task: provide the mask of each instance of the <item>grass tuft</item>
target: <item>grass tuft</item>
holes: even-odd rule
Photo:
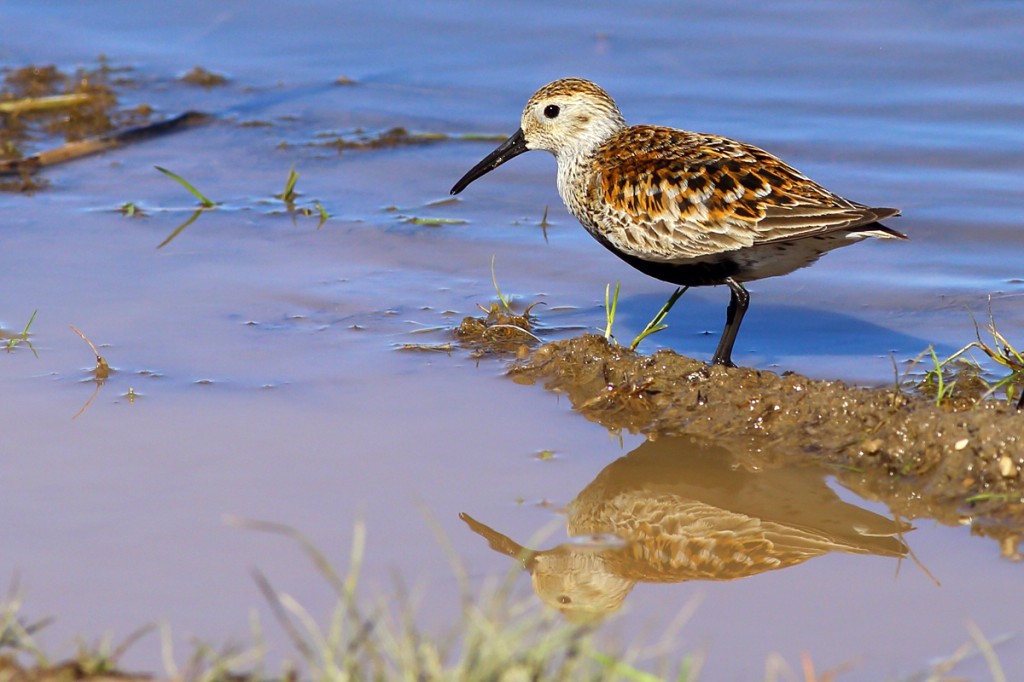
[[[606,284],[605,299],[606,325],[604,335],[605,339],[609,341],[615,341],[612,333],[620,290],[620,283],[616,282],[613,295],[611,292],[610,283]]]
[[[294,202],[298,195],[295,191],[295,186],[300,175],[295,170],[294,162],[290,169],[283,192],[275,196],[286,204],[290,209],[294,207]]]
[[[38,354],[29,339],[30,333],[30,329],[38,312],[38,308],[33,312],[21,333],[14,335],[7,339],[4,349],[8,352],[13,352],[20,343],[24,343],[32,352],[35,357],[38,358]]]

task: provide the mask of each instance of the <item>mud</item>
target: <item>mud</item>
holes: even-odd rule
[[[311,146],[333,148],[340,153],[346,150],[371,150],[409,146],[417,146],[450,141],[466,141],[470,142],[489,141],[502,141],[504,137],[498,136],[470,134],[454,135],[432,132],[414,132],[402,127],[395,127],[381,131],[370,131],[358,129],[345,134],[330,134]]]
[[[0,103],[76,94],[85,96],[67,106],[28,109],[18,113],[0,114],[0,161],[23,158],[34,153],[44,146],[56,144],[60,141],[71,142],[148,122],[153,112],[148,105],[142,104],[131,107],[120,106],[114,86],[126,86],[132,82],[122,72],[101,60],[96,67],[66,73],[52,65],[32,65],[5,71],[0,92]],[[0,180],[0,191],[30,192],[46,187],[46,182],[23,171],[19,177]]]
[[[549,390],[566,394],[577,412],[611,430],[645,433],[650,439],[683,435],[711,440],[748,460],[747,465],[812,460],[834,467],[842,483],[864,497],[885,501],[896,514],[907,518],[930,517],[951,525],[971,524],[974,532],[998,539],[1004,555],[1020,559],[1017,545],[1024,522],[1024,486],[1020,480],[1024,454],[1024,415],[1006,400],[984,400],[968,408],[963,400],[942,406],[900,387],[870,389],[788,373],[778,374],[764,370],[711,366],[664,349],[647,357],[610,343],[596,334],[543,344],[532,351],[521,348],[508,373],[515,381],[526,384],[541,383]],[[474,338],[474,352],[479,353],[483,335]]]
[[[505,355],[514,354],[521,359],[529,356],[530,347],[540,343],[540,339],[533,333],[534,321],[530,314],[532,308],[527,308],[523,313],[519,314],[504,306],[494,303],[484,318],[466,317],[455,330],[455,335],[463,347],[468,349],[474,357],[482,357],[488,355]]]
[[[219,87],[227,84],[228,80],[225,76],[208,70],[200,66],[196,66],[181,77],[181,81],[188,84],[206,88]]]

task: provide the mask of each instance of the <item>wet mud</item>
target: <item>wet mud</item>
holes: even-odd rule
[[[116,68],[101,59],[97,66],[65,72],[52,65],[32,65],[4,71],[0,95],[0,162],[16,161],[34,153],[44,146],[76,141],[149,122],[153,109],[144,103],[129,107],[120,104],[115,88],[127,86],[132,82],[125,68]],[[46,186],[45,180],[32,176],[30,166],[16,176],[0,179],[0,191],[32,192]]]
[[[950,401],[940,406],[919,391],[910,391],[895,382],[888,388],[861,388],[838,381],[818,380],[788,372],[780,374],[764,370],[715,366],[665,350],[643,356],[593,334],[552,342],[531,349],[506,333],[489,350],[517,354],[508,371],[514,381],[525,384],[539,383],[551,391],[566,394],[577,412],[615,432],[644,433],[651,441],[665,436],[697,438],[716,444],[737,456],[745,467],[812,461],[832,467],[842,483],[862,496],[886,502],[896,515],[907,518],[929,517],[951,525],[971,524],[972,531],[998,540],[1006,557],[1019,559],[1018,541],[1024,525],[1024,413],[1008,400]],[[489,339],[483,330],[496,325],[493,314],[484,320],[464,321],[455,336],[469,340],[472,353],[483,353]]]
[[[488,314],[482,318],[469,316],[464,318],[454,332],[462,347],[468,349],[474,357],[482,357],[488,355],[503,355],[514,354],[521,358],[527,358],[531,346],[539,345],[540,339],[533,332],[534,322],[530,315],[530,308],[519,314],[505,306],[496,303],[484,312]]]
[[[499,141],[504,138],[499,136],[472,134],[451,135],[446,133],[428,132],[415,132],[402,127],[394,127],[378,131],[358,129],[342,134],[323,134],[319,140],[311,144],[311,146],[335,149],[340,153],[347,150],[374,150],[410,146],[418,146],[453,141],[475,142],[486,141]]]

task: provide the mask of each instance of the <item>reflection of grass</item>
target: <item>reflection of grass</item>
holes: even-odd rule
[[[174,229],[157,247],[157,250],[167,245],[194,222],[195,222],[204,211],[203,207],[195,211],[188,219]]]

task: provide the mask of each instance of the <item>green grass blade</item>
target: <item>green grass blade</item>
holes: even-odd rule
[[[27,337],[30,329],[36,317],[39,309],[35,309],[32,314],[29,320],[24,328],[22,334],[21,332],[22,337]]]
[[[495,255],[492,255],[491,268],[492,282],[498,298],[504,310],[508,311],[511,310],[510,300],[503,295],[497,282],[495,267]]]
[[[689,287],[677,287],[673,293],[654,317],[634,340],[630,345],[630,350],[635,350],[641,341],[650,335],[666,329],[668,325],[662,323],[667,314],[678,300]]]
[[[617,304],[620,292],[620,284],[616,281],[614,293],[610,298],[610,283],[606,285],[605,298],[606,326],[604,335],[607,340],[612,340],[612,333],[614,321],[617,309]]]
[[[185,179],[173,172],[165,168],[158,166],[154,166],[158,171],[176,180],[199,200],[204,208],[213,208],[217,204],[203,194]]]
[[[294,190],[296,184],[299,176],[295,169],[295,164],[293,163],[288,176],[284,190],[281,194],[277,195],[277,197],[286,203],[293,203],[297,195]]]

